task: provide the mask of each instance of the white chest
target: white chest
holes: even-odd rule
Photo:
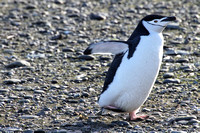
[[[128,111],[130,111],[138,109],[144,102],[148,96],[152,88],[158,74],[159,69],[161,64],[163,52],[163,39],[162,34],[154,34],[150,36],[142,36],[136,50],[133,55],[130,59],[127,58],[128,54],[128,52],[125,54],[113,80],[113,81],[109,86],[107,90],[101,95],[99,102],[101,106],[110,105],[114,105]]]

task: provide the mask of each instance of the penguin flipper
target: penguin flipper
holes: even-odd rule
[[[128,50],[129,44],[125,41],[100,41],[102,42],[94,43],[90,44],[89,46],[84,52],[85,55],[94,54],[111,54],[115,55],[126,52]]]

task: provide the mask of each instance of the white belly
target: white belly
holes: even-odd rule
[[[109,105],[113,105],[122,109],[128,112],[133,111],[137,109],[144,103],[150,92],[156,79],[161,64],[163,52],[163,42],[162,35],[155,35],[150,37],[148,36],[142,36],[139,44],[138,45],[134,54],[130,59],[127,58],[128,54],[128,52],[125,54],[113,80],[113,81],[105,92],[101,94],[99,101],[99,103],[101,107]],[[154,37],[153,41],[152,42],[152,37]]]

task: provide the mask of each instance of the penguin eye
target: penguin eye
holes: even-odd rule
[[[157,23],[159,21],[155,20],[154,19],[154,23]]]

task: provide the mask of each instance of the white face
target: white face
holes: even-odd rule
[[[143,20],[142,22],[146,29],[150,32],[156,32],[161,33],[167,25],[168,25],[169,21],[161,21],[163,20],[167,18],[168,17],[166,17],[159,19],[155,19],[151,21],[147,21]]]

